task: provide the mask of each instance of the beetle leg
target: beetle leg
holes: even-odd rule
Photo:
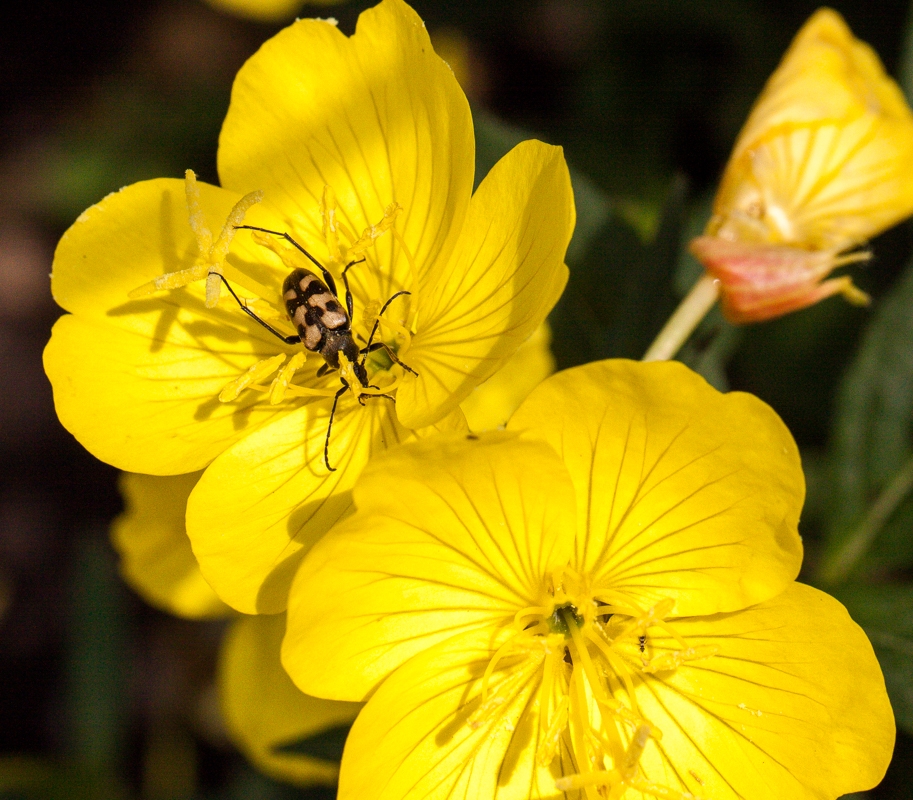
[[[329,464],[329,459],[328,450],[330,441],[332,426],[338,402],[340,398],[349,387],[344,381],[343,386],[335,393],[328,424],[324,450],[324,457],[325,465],[330,472],[337,471]]]
[[[361,350],[361,353],[365,355],[383,349],[392,361],[404,368],[405,370],[418,377],[418,373],[406,364],[401,361],[389,345],[384,342],[376,342],[367,346]]]

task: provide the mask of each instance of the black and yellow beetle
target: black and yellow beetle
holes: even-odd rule
[[[292,271],[283,283],[282,294],[288,316],[299,333],[286,336],[258,316],[243,303],[225,278],[220,275],[222,281],[244,312],[286,344],[291,345],[301,343],[308,351],[320,354],[326,362],[317,370],[317,377],[323,376],[331,369],[340,369],[339,353],[343,354],[352,365],[355,374],[363,388],[380,389],[368,383],[365,361],[370,353],[383,349],[391,360],[416,376],[416,372],[398,358],[390,346],[383,342],[374,342],[380,318],[394,299],[411,293],[405,290],[394,293],[381,307],[365,346],[360,348],[355,341],[351,320],[354,314],[352,295],[346,274],[350,268],[365,261],[361,259],[347,263],[341,274],[345,289],[345,309],[340,302],[335,282],[329,271],[287,233],[248,225],[240,225],[235,228],[253,230],[283,238],[310,260],[320,271],[323,279],[309,269],[299,268]],[[339,399],[350,387],[346,379],[340,376],[342,386],[334,395],[324,447],[324,460],[328,471],[336,471],[330,466],[328,451],[333,421]],[[358,402],[363,405],[367,396],[394,400],[391,394],[358,394]]]

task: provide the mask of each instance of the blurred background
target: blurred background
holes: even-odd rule
[[[50,297],[48,276],[56,240],[85,208],[126,184],[151,177],[181,177],[187,167],[214,184],[217,141],[233,74],[261,43],[297,15],[336,17],[347,34],[369,1],[290,8],[285,20],[253,21],[195,0],[100,0],[76,4],[31,0],[7,9],[0,32],[0,682],[0,798],[330,798],[333,790],[289,787],[259,775],[232,746],[219,719],[212,681],[222,624],[183,621],[149,608],[121,582],[107,527],[121,509],[114,470],[92,459],[57,422],[40,355],[59,312]],[[476,117],[479,177],[517,141],[533,136],[564,146],[574,176],[580,222],[568,257],[572,278],[552,321],[559,368],[609,356],[639,357],[699,272],[683,247],[705,224],[716,181],[750,105],[799,27],[817,6],[803,0],[414,0],[437,48],[456,70]],[[844,601],[872,639],[885,671],[900,730],[892,769],[871,798],[913,798],[913,502],[909,495],[913,393],[913,225],[906,222],[873,242],[874,260],[853,275],[876,302],[864,310],[833,299],[775,322],[735,330],[713,313],[681,356],[719,387],[752,391],[778,410],[802,447],[810,494],[801,524],[808,554],[802,580],[823,585],[816,572],[822,558],[861,525],[872,527],[871,544],[849,574],[827,588]],[[913,17],[907,0],[840,0],[834,3],[857,36],[871,44],[910,97],[913,90]]]

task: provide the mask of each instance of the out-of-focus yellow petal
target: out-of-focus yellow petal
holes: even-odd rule
[[[643,714],[662,730],[662,740],[643,754],[642,769],[652,780],[716,800],[759,797],[801,800],[836,797],[875,786],[883,777],[894,747],[894,721],[880,669],[868,639],[835,599],[810,587],[793,583],[782,595],[741,612],[675,621],[673,628],[693,646],[714,645],[720,650],[713,658],[686,663],[673,672],[647,679],[637,692]],[[649,638],[647,655],[678,647],[673,640]]]
[[[708,234],[772,244],[795,244],[812,249],[847,248],[869,238],[913,212],[913,116],[897,84],[887,76],[875,52],[853,36],[840,15],[829,9],[820,9],[805,24],[764,89],[738,139],[719,189]]]
[[[561,149],[532,140],[519,144],[494,167],[473,196],[464,233],[447,269],[437,270],[418,283],[418,329],[406,356],[418,376],[406,374],[398,391],[397,410],[403,424],[413,428],[426,425],[464,400],[477,385],[490,377],[542,323],[563,290],[568,274],[563,260],[574,227],[575,213],[569,174]]]
[[[324,449],[330,408],[327,402],[312,403],[288,413],[237,442],[210,465],[188,500],[187,530],[203,572],[224,601],[243,613],[276,613],[285,610],[289,586],[301,560],[316,540],[351,510],[351,488],[371,456],[411,436],[397,422],[389,400],[370,400],[362,409],[347,393],[340,402],[333,424],[330,445],[331,466],[337,470],[328,474],[324,464]]]
[[[336,783],[339,765],[332,760],[302,753],[300,744],[329,730],[335,738],[354,719],[360,708],[358,704],[324,700],[305,695],[296,688],[281,666],[279,655],[285,624],[285,615],[242,617],[233,624],[224,641],[220,663],[219,685],[222,709],[231,737],[250,760],[266,773],[279,779],[302,785]]]
[[[535,389],[510,421],[507,430],[524,431],[551,444],[560,453],[576,487],[578,519],[585,521],[578,536],[575,568],[592,574],[596,583],[629,594],[647,607],[666,597],[675,599],[675,615],[705,614],[739,609],[779,594],[798,573],[803,551],[796,527],[804,496],[804,479],[795,442],[772,408],[745,393],[721,394],[689,369],[675,362],[642,363],[612,359],[557,373]]]
[[[315,6],[327,6],[338,5],[346,0],[204,0],[207,4],[219,10],[232,15],[264,23],[288,21],[306,5]]]
[[[472,188],[474,168],[474,140],[468,103],[449,67],[435,54],[421,18],[401,0],[387,0],[361,14],[355,35],[348,38],[326,20],[300,20],[266,43],[240,71],[233,87],[231,104],[220,136],[219,172],[223,185],[241,192],[263,189],[264,204],[278,211],[288,228],[305,238],[304,244],[323,241],[318,210],[326,185],[336,193],[339,220],[356,236],[382,218],[387,205],[397,201],[404,209],[395,227],[411,250],[420,272],[448,259],[463,224]],[[387,278],[379,299],[413,283],[407,256],[389,233],[376,242],[376,256]],[[355,273],[353,283],[358,286],[363,276]]]
[[[461,405],[471,429],[475,431],[491,430],[503,426],[529,393],[548,376],[554,372],[555,360],[550,349],[551,331],[547,323],[542,324],[503,366],[498,372],[474,390]]]
[[[555,797],[554,774],[547,768],[534,768],[534,759],[539,707],[533,700],[541,679],[542,652],[505,660],[491,679],[498,692],[499,704],[474,727],[470,722],[481,706],[481,679],[491,656],[489,631],[471,631],[443,641],[407,661],[384,682],[356,720],[346,744],[339,790],[339,800],[358,800],[369,797],[384,800],[425,797],[446,798],[519,798]]]
[[[177,616],[194,619],[204,619],[228,616],[231,611],[218,597],[202,576],[185,530],[184,520],[187,498],[199,477],[199,473],[164,477],[125,473],[120,477],[120,487],[127,509],[113,522],[111,530],[112,540],[121,557],[120,568],[125,581],[151,604]]]
[[[185,473],[201,469],[228,445],[275,415],[277,410],[250,394],[229,405],[216,400],[222,387],[257,360],[285,348],[239,309],[233,298],[224,296],[218,308],[205,309],[202,283],[134,301],[127,294],[165,271],[193,267],[198,252],[187,218],[184,182],[158,180],[132,185],[86,211],[62,238],[55,255],[51,288],[58,303],[74,314],[58,320],[44,355],[45,368],[54,389],[55,405],[62,423],[97,457],[124,470],[153,474]],[[247,277],[279,287],[281,280],[263,260],[262,249],[238,237],[232,247]],[[201,183],[201,199],[211,226],[221,225],[238,196]],[[255,221],[267,223],[270,218],[260,215]]]
[[[414,654],[461,631],[511,622],[520,609],[543,604],[550,572],[566,563],[573,543],[574,519],[573,489],[556,455],[542,444],[514,442],[511,447],[502,445],[509,434],[491,433],[474,440],[448,438],[428,439],[394,450],[371,462],[354,490],[356,514],[329,533],[312,551],[298,572],[290,595],[288,632],[283,646],[283,664],[301,688],[321,696],[360,700],[389,672]]]

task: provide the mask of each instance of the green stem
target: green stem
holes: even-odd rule
[[[695,284],[667,322],[647,351],[642,360],[647,361],[670,360],[675,356],[691,334],[713,306],[719,295],[718,282],[705,273]]]
[[[821,585],[835,585],[844,581],[861,559],[868,551],[880,531],[913,488],[913,457],[911,457],[889,483],[870,507],[862,521],[838,549],[831,552],[823,561],[818,571],[818,580]]]

